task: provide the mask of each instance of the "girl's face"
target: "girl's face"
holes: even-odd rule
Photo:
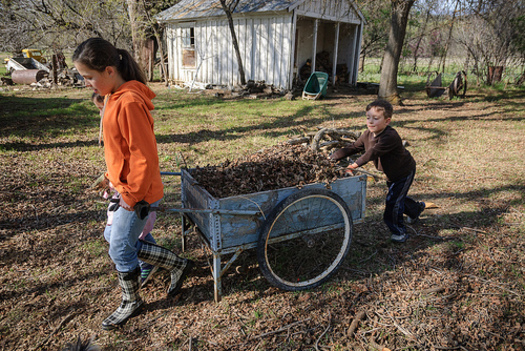
[[[101,72],[91,69],[82,63],[78,62],[74,62],[74,64],[79,73],[84,78],[86,87],[91,87],[94,91],[94,92],[104,96],[113,92],[122,84],[118,80],[120,76],[114,67],[110,66],[107,67]]]
[[[385,118],[383,112],[384,111],[378,111],[374,106],[368,111],[366,112],[367,126],[370,131],[375,135],[379,134],[387,127],[391,120],[390,118]]]

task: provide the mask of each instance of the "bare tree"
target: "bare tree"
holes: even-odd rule
[[[452,38],[453,30],[455,22],[459,7],[461,3],[461,0],[456,0],[455,3],[455,7],[452,14],[452,17],[449,24],[449,28],[448,35],[443,52],[441,59],[442,68],[442,72],[446,71],[445,70],[446,64],[446,59],[449,48]]]
[[[380,80],[380,85],[378,94],[378,98],[384,99],[394,104],[402,104],[397,88],[397,78],[400,58],[404,41],[409,12],[415,1],[416,0],[391,0],[392,9],[389,36],[387,46],[384,53],[383,62]]]
[[[421,6],[420,10],[416,15],[415,22],[418,26],[418,31],[414,39],[414,43],[409,43],[411,54],[412,52],[413,63],[412,69],[414,73],[418,71],[418,59],[420,56],[423,48],[424,40],[428,35],[428,29],[430,22],[432,18],[432,13],[435,7],[435,3],[432,1],[428,1],[423,5]],[[421,13],[425,13],[424,18],[421,24]]]
[[[81,2],[74,0],[17,0],[17,1],[0,1],[0,14],[3,26],[0,26],[0,32],[2,36],[2,45],[4,50],[15,52],[23,48],[37,44],[44,50],[51,48],[61,50],[59,49],[70,47],[90,37],[97,36],[106,38],[117,44],[127,44],[129,22],[121,2],[116,0],[98,0],[91,2]]]
[[[385,27],[385,21],[388,21],[389,17],[389,2],[385,0],[380,1],[366,1],[360,4],[360,9],[367,22],[363,30],[363,35],[360,55],[361,61],[360,66],[361,72],[364,71],[365,62],[368,55],[374,55],[385,46],[388,36],[388,28]]]
[[[239,2],[239,0],[229,0],[231,1],[224,0],[220,0],[221,5],[223,9],[226,14],[228,20],[230,31],[232,37],[232,41],[236,55],[240,80],[242,85],[246,85],[246,79],[241,56],[238,44],[237,38],[233,21],[232,13],[234,13],[235,9]]]
[[[478,0],[474,1],[464,0],[463,16],[456,32],[456,40],[467,50],[474,61],[474,71],[478,78],[487,83],[492,83],[492,77],[489,73],[489,68],[497,67],[501,70],[516,56],[525,56],[524,47],[520,50],[520,42],[525,42],[525,34],[523,30],[525,26],[525,5],[523,1],[487,0]]]

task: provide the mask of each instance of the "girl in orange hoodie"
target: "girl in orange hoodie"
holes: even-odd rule
[[[150,112],[154,107],[151,100],[156,96],[147,86],[144,73],[126,50],[118,49],[102,38],[91,38],[79,45],[73,55],[73,62],[78,71],[84,78],[86,87],[91,87],[94,92],[106,97],[102,124],[107,171],[106,176],[112,187],[119,193],[119,199],[114,212],[112,225],[106,227],[104,235],[110,244],[109,253],[118,273],[118,278],[122,291],[122,301],[119,307],[101,323],[104,330],[112,330],[122,325],[131,317],[139,313],[144,305],[139,293],[139,281],[140,271],[138,260],[166,269],[171,273],[171,284],[168,290],[168,296],[175,296],[179,291],[185,278],[194,265],[192,261],[181,258],[168,249],[140,240],[139,237],[145,226],[149,215],[147,211],[149,204],[156,206],[163,197],[163,185],[161,179],[153,119]]]

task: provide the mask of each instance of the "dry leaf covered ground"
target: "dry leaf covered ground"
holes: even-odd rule
[[[261,275],[254,252],[245,251],[223,277],[223,301],[213,302],[213,281],[208,264],[211,257],[194,234],[184,255],[199,263],[178,297],[166,301],[164,291],[168,277],[161,273],[141,292],[148,305],[144,313],[128,322],[122,330],[108,333],[100,330],[100,323],[119,303],[120,293],[102,234],[106,206],[95,191],[86,190],[103,169],[102,152],[97,148],[98,124],[95,116],[82,132],[68,133],[66,118],[60,115],[61,101],[82,105],[77,91],[63,91],[54,114],[42,114],[35,105],[32,113],[12,118],[18,102],[31,111],[31,99],[47,99],[45,95],[2,94],[0,101],[5,108],[1,114],[0,157],[2,214],[0,218],[0,350],[59,350],[74,339],[94,337],[103,350],[508,350],[525,350],[525,219],[524,92],[517,91],[513,95],[483,91],[472,93],[464,100],[442,101],[416,97],[405,100],[405,106],[395,108],[394,126],[410,144],[409,149],[418,162],[418,172],[411,193],[415,198],[436,204],[437,208],[426,210],[419,223],[410,226],[411,236],[405,245],[392,244],[382,218],[385,181],[369,182],[367,192],[367,217],[364,223],[355,225],[351,252],[336,276],[325,285],[307,292],[285,292],[272,287]],[[262,101],[268,111],[283,104],[300,107],[286,116],[261,115],[260,122],[244,121],[248,125],[219,127],[215,119],[231,118],[208,108],[210,119],[179,130],[166,116],[182,114],[191,103],[170,106],[173,97],[156,85],[160,101],[167,104],[156,113],[161,168],[175,172],[179,166],[171,156],[181,153],[189,165],[219,164],[232,157],[216,155],[218,148],[250,143],[249,154],[269,145],[256,142],[269,135],[276,144],[301,131],[323,126],[363,130],[363,110],[373,95],[333,94],[326,100],[316,102]],[[160,216],[153,233],[159,242],[180,253],[180,221],[176,215]],[[166,178],[166,203],[177,204],[178,177]],[[87,117],[96,112],[84,107]]]

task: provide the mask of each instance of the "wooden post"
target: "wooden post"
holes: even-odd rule
[[[319,20],[317,19],[316,18],[314,26],[313,45],[312,64],[311,74],[315,72],[316,65],[316,61],[317,43],[317,39]]]
[[[291,34],[292,38],[290,60],[289,64],[290,68],[289,79],[287,89],[291,90],[293,87],[294,75],[297,76],[299,75],[298,58],[296,45],[297,25],[297,14],[295,10],[294,11],[291,28]],[[294,72],[297,67],[296,75]]]
[[[336,82],[336,74],[338,55],[339,34],[340,32],[340,22],[337,22],[336,26],[334,54],[333,62],[332,79],[332,85],[335,86]]]
[[[52,78],[55,85],[57,84],[58,80],[57,81],[58,69],[58,59],[57,54],[53,54],[52,59]]]

